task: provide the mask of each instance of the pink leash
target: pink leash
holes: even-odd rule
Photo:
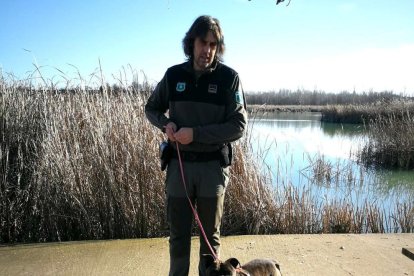
[[[182,180],[187,198],[190,206],[192,210],[193,214],[203,236],[210,250],[215,261],[219,260],[215,252],[209,242],[201,222],[199,218],[198,214],[193,205],[188,194],[184,175],[183,164],[181,158],[178,142],[176,142],[177,153],[179,162]]]

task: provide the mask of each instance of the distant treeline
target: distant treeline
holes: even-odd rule
[[[391,102],[398,99],[413,99],[413,97],[409,97],[402,94],[398,95],[390,91],[378,92],[372,92],[374,91],[360,93],[352,92],[329,93],[321,91],[316,91],[298,90],[294,91],[288,90],[278,90],[280,91],[260,92],[248,92],[245,94],[247,105],[264,105],[262,104],[270,105],[346,105],[350,104],[357,105],[363,105],[378,102]]]

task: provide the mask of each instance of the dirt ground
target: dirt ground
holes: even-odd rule
[[[288,235],[240,236],[222,237],[221,259],[224,260],[229,257],[236,257],[243,263],[257,257],[274,258],[280,262],[283,275],[414,275],[414,261],[402,253],[402,248],[414,249],[414,234],[373,234],[349,235],[345,234],[323,235]],[[155,276],[168,274],[169,259],[167,238],[141,239],[33,244],[0,247],[0,275],[132,275]],[[199,238],[193,238],[192,249],[190,275],[197,275],[196,271],[198,259]]]

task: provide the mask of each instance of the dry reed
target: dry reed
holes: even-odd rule
[[[165,210],[164,173],[159,170],[158,147],[163,137],[145,118],[143,104],[151,89],[147,84],[141,89],[120,82],[121,91],[115,93],[102,84],[100,89],[91,90],[79,87],[58,91],[52,84],[34,88],[30,81],[7,80],[2,76],[0,80],[0,243],[152,237],[165,235]],[[314,198],[308,187],[296,188],[291,184],[273,186],[271,175],[253,155],[249,136],[235,144],[235,163],[231,168],[230,182],[226,198],[222,231],[224,235],[242,234],[349,232],[378,232],[391,231],[377,224],[383,220],[381,211],[373,203],[363,210],[352,207],[345,200],[322,204]],[[394,231],[412,232],[414,223],[411,217],[414,206],[406,203],[399,203],[398,208],[384,219],[395,218],[392,222]]]
[[[368,125],[368,141],[362,150],[360,157],[363,162],[368,165],[377,165],[383,167],[391,168],[414,169],[414,103],[397,102],[388,108],[388,114],[379,113],[369,120]]]

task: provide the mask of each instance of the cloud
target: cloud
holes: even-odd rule
[[[371,89],[375,91],[392,90],[395,92],[414,92],[414,81],[409,70],[414,62],[414,45],[404,45],[394,48],[370,48],[335,56],[318,59],[313,60],[314,64],[315,74],[311,74],[315,80],[325,86],[338,89],[353,86],[356,90],[363,91],[367,91]]]
[[[270,60],[264,64],[260,63],[252,64],[248,67],[242,67],[239,69],[246,91],[264,91],[284,89],[296,90],[294,89],[321,90],[326,92],[355,91],[360,92],[373,90],[378,91],[388,90],[397,93],[405,93],[414,95],[414,78],[412,78],[412,64],[414,64],[414,44],[406,44],[398,47],[390,48],[367,48],[356,51],[318,57],[312,57],[299,60],[286,61],[282,62]]]

